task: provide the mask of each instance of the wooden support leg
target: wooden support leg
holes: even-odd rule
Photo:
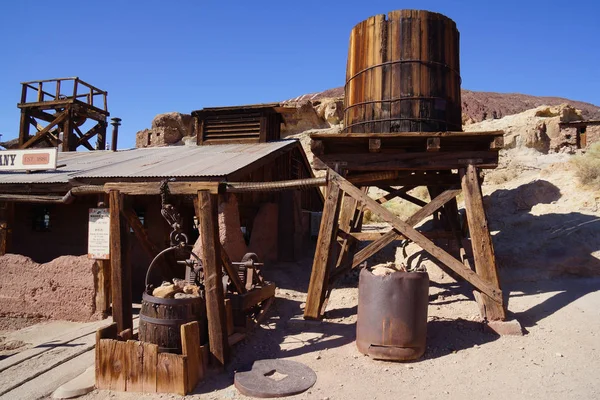
[[[337,229],[341,197],[341,191],[339,187],[330,180],[327,187],[327,195],[322,216],[317,245],[309,286],[306,304],[304,314],[304,319],[318,319],[322,317],[321,308],[324,299],[328,284],[330,270],[332,263],[336,261],[332,256],[332,250],[336,242]]]
[[[23,148],[21,147],[29,140],[30,124],[30,120],[29,115],[26,110],[22,109],[21,112],[20,126],[19,137],[19,148]]]
[[[488,295],[499,304],[503,304],[502,292],[496,287],[483,280],[478,274],[467,268],[459,261],[433,243],[422,234],[400,219],[387,209],[380,205],[377,201],[370,198],[341,176],[331,171],[330,172],[330,179],[344,191],[353,197],[387,222],[391,224],[393,228],[412,241],[428,253],[446,265],[478,289]]]
[[[112,289],[112,303],[113,321],[117,323],[118,331],[120,332],[133,327],[132,314],[131,284],[131,267],[128,257],[128,238],[129,234],[126,223],[121,215],[123,200],[119,191],[113,190],[109,192],[110,212],[110,258]]]
[[[490,285],[500,290],[499,280],[496,265],[494,250],[484,210],[483,201],[478,175],[477,168],[470,164],[466,169],[460,169],[461,180],[465,201],[465,208],[468,219],[476,272],[482,279]],[[503,305],[494,301],[483,293],[477,297],[480,304],[480,308],[485,313],[482,316],[488,320],[504,320],[506,316]]]
[[[219,366],[224,366],[229,358],[229,347],[227,333],[227,324],[224,299],[220,250],[219,240],[217,202],[216,195],[211,195],[209,191],[199,191],[196,213],[199,220],[200,238],[202,243],[203,253],[202,261],[204,266],[207,313],[210,351],[213,361]]]

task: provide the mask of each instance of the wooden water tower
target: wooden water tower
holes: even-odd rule
[[[107,92],[99,89],[81,80],[77,77],[26,82],[22,83],[21,102],[17,105],[21,112],[19,139],[19,148],[24,149],[38,146],[42,143],[50,147],[57,147],[63,151],[75,151],[81,145],[90,150],[104,150],[106,146],[106,140],[107,118],[109,114],[107,107]],[[83,132],[81,127],[88,121],[92,121],[90,128]],[[97,135],[96,147],[90,144],[89,140]],[[30,137],[31,126],[37,132]]]
[[[326,198],[304,316],[310,319],[322,318],[334,281],[345,272],[360,265],[374,254],[395,240],[407,239],[414,242],[454,273],[473,285],[482,315],[486,320],[505,320],[505,310],[497,273],[494,251],[483,206],[479,172],[484,168],[495,168],[498,163],[498,153],[503,144],[503,132],[462,132],[460,88],[459,35],[455,22],[440,14],[426,11],[402,10],[372,17],[355,26],[351,32],[345,86],[344,132],[339,134],[312,134],[311,138],[316,167],[329,171]],[[383,203],[398,197],[423,207],[405,221],[383,207]],[[363,212],[366,208],[392,226],[388,233],[361,232]],[[431,199],[429,204],[407,193],[418,186],[427,186]],[[434,218],[434,230],[420,231],[413,228],[432,214]],[[379,188],[389,193],[377,200],[365,195],[368,186]],[[466,218],[459,218],[456,196],[463,192]],[[440,238],[454,240],[457,246],[453,249],[440,247],[433,241]],[[357,245],[362,241],[372,242],[356,253]]]

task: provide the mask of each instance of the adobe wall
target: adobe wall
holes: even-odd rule
[[[97,200],[96,196],[79,197],[73,204],[50,204],[46,205],[23,203],[16,203],[14,209],[14,220],[12,228],[12,245],[7,251],[14,254],[19,254],[30,257],[36,262],[43,263],[48,262],[60,256],[69,255],[79,256],[87,253],[88,216],[90,208],[96,207]],[[33,228],[36,212],[44,208],[48,210],[50,217],[48,230],[37,230]]]
[[[43,264],[37,263],[28,257],[16,254],[7,254],[0,257],[0,315],[23,316],[31,316],[74,321],[88,321],[101,319],[103,315],[96,313],[95,304],[95,297],[96,293],[94,288],[95,264],[94,260],[88,260],[86,256],[64,256]]]

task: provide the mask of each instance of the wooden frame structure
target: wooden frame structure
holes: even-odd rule
[[[107,92],[97,88],[81,80],[77,77],[70,77],[36,81],[23,82],[20,102],[17,106],[21,111],[19,138],[19,149],[33,148],[41,142],[45,142],[51,147],[58,147],[64,151],[75,151],[80,145],[89,150],[104,150],[106,146],[106,140],[107,118],[109,114],[107,107]],[[80,127],[88,118],[96,123],[85,133],[81,131]],[[90,144],[89,140],[97,135],[97,141],[95,147]],[[31,127],[35,129],[35,134],[30,136]],[[40,121],[46,122],[45,127]]]
[[[412,241],[474,287],[482,317],[487,320],[505,320],[506,314],[498,277],[493,247],[484,210],[479,173],[480,168],[495,168],[498,162],[498,152],[503,143],[503,131],[491,132],[413,132],[382,134],[365,134],[311,135],[317,166],[328,169],[326,198],[304,315],[308,319],[322,319],[329,294],[337,278],[345,272],[362,264],[370,257],[395,240],[404,239]],[[382,205],[395,197],[402,198],[423,207],[404,222]],[[385,234],[361,232],[362,214],[366,208],[390,224],[392,229]],[[467,224],[460,225],[456,197],[463,192],[471,246],[464,236]],[[459,249],[457,258],[432,241],[441,238],[455,238]],[[417,186],[427,186],[432,200],[427,203],[406,193]],[[433,214],[435,231],[421,233],[413,227]],[[371,199],[363,188],[368,186],[379,187],[389,193],[379,199]],[[359,241],[372,241],[369,245],[356,252]]]

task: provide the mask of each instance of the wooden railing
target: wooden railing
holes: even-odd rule
[[[67,78],[59,78],[26,82],[22,82],[22,87],[21,104],[37,102],[56,101],[71,99],[76,99],[82,101],[87,104],[107,111],[107,92],[99,89],[83,81],[77,77],[69,77]],[[72,91],[70,86],[66,88],[65,82],[72,82]],[[33,91],[34,99],[27,95]],[[44,88],[52,87],[51,91],[45,91]],[[61,91],[67,89],[68,93]]]

